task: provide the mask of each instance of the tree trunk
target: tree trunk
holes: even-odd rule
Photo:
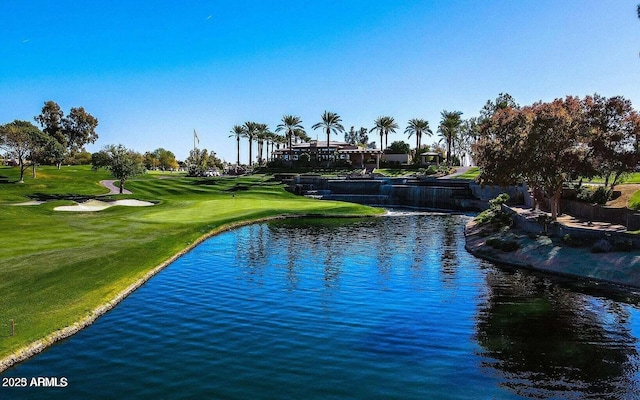
[[[241,165],[240,164],[240,137],[238,137],[237,140],[237,166]]]
[[[252,143],[253,139],[250,135],[249,138],[249,166],[253,165],[252,164]]]
[[[32,178],[35,179],[36,179],[36,163],[34,163],[36,162],[32,163]]]
[[[126,180],[122,179],[120,181],[119,189],[119,193],[122,194],[123,194],[123,186],[125,181]]]
[[[551,211],[552,215],[551,216],[553,220],[557,219],[558,216],[560,211],[560,200],[562,192],[562,186],[561,186],[555,190],[553,195],[551,198]]]
[[[330,130],[331,129],[327,128],[327,162],[328,160],[327,166],[329,167],[331,164],[331,160],[330,147],[329,143],[330,141]]]

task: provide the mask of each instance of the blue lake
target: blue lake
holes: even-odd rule
[[[319,399],[405,399],[638,398],[640,391],[640,318],[638,297],[632,293],[603,291],[521,271],[509,271],[474,258],[464,250],[464,226],[469,216],[393,212],[389,217],[371,219],[289,220],[248,226],[213,237],[168,267],[93,325],[34,358],[2,373],[1,378],[64,377],[68,386],[55,388],[0,388],[0,399],[102,398]]]

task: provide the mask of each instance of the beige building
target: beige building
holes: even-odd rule
[[[273,158],[288,161],[298,161],[303,154],[308,154],[310,159],[320,162],[330,160],[341,161],[350,161],[351,165],[357,167],[364,167],[370,164],[375,164],[376,168],[379,168],[380,158],[383,152],[379,149],[373,149],[341,142],[330,141],[327,148],[327,141],[321,141],[313,140],[307,143],[294,144],[291,149],[287,148],[273,150]]]

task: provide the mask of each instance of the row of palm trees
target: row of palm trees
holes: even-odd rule
[[[272,152],[275,145],[279,149],[281,145],[286,145],[290,152],[297,141],[307,142],[311,139],[306,133],[300,117],[288,114],[283,116],[274,133],[270,131],[267,124],[248,121],[241,125],[234,125],[229,136],[235,138],[237,142],[237,164],[240,165],[240,145],[241,139],[249,139],[249,166],[252,166],[252,142],[257,142],[259,164],[263,159],[263,150],[266,144],[267,156],[269,153],[269,144]],[[451,152],[453,143],[459,135],[460,128],[463,122],[461,118],[462,112],[458,111],[451,112],[444,110],[441,114],[441,122],[437,130],[447,143],[447,160],[451,161]],[[329,154],[331,133],[337,134],[345,131],[341,118],[338,114],[326,110],[321,116],[321,121],[313,125],[312,130],[320,129],[327,134],[327,154]],[[380,136],[380,148],[388,147],[388,133],[395,133],[399,126],[392,116],[380,116],[374,120],[374,126],[368,132],[378,132]],[[422,136],[433,136],[427,120],[414,118],[409,121],[404,133],[410,137],[416,135],[416,152],[422,147]],[[384,138],[385,147],[381,146]],[[276,134],[281,131],[283,135]]]

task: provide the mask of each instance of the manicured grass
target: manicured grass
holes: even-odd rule
[[[319,214],[336,216],[378,214],[380,210],[348,203],[313,200],[292,195],[266,177],[218,178],[192,178],[150,175],[126,182],[126,187],[135,193],[126,197],[157,202],[154,207],[114,207],[98,212],[75,213],[53,211],[55,205],[68,204],[69,200],[56,200],[39,206],[12,206],[7,204],[29,200],[32,195],[98,195],[108,192],[97,183],[110,177],[105,171],[94,172],[88,167],[64,167],[60,170],[44,166],[39,170],[37,179],[26,178],[24,184],[0,183],[0,309],[0,359],[23,347],[87,316],[97,307],[111,299],[150,270],[167,260],[210,232],[233,223],[280,215]],[[0,168],[0,176],[8,177],[10,181],[17,179],[15,168]],[[16,335],[12,337],[10,325],[12,318],[15,322]]]
[[[640,208],[640,191],[636,191],[630,198],[628,202],[628,208],[634,210],[639,210]]]
[[[480,171],[478,167],[472,167],[464,173],[453,178],[456,179],[461,179],[474,180],[480,175]]]
[[[624,176],[623,177],[619,183],[620,184],[636,184],[640,183],[640,172],[635,172]],[[605,179],[596,177],[590,180],[583,180],[583,183],[587,182],[603,184]]]

